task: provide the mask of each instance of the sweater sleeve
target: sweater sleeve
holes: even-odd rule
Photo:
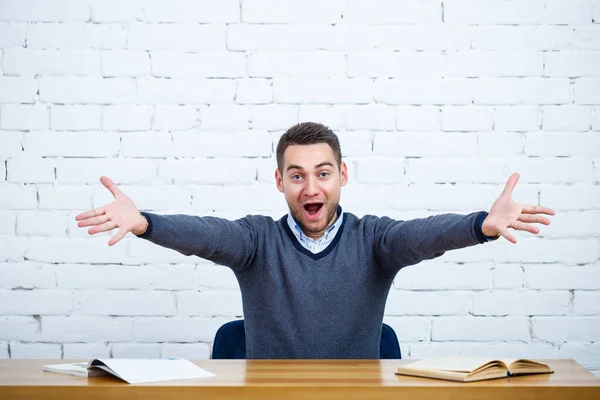
[[[443,214],[420,219],[416,219],[405,221],[395,221],[389,218],[381,218],[375,232],[375,240],[376,252],[385,267],[398,270],[403,267],[419,263],[424,260],[436,258],[443,255],[447,251],[471,246],[487,242],[477,226],[484,212],[476,212],[468,215]]]
[[[142,212],[148,221],[148,228],[144,233],[138,236],[158,245],[175,250],[185,255],[193,255],[239,270],[249,266],[252,262],[256,249],[256,237],[250,215],[234,221],[215,217],[202,217],[179,214],[175,215],[160,215],[146,212]]]

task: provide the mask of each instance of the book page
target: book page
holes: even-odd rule
[[[499,359],[480,357],[441,357],[437,358],[428,358],[404,365],[400,369],[404,368],[428,370],[442,370],[469,373],[478,369],[484,365],[494,361],[500,361]]]
[[[190,361],[184,359],[171,358],[167,359],[98,359],[90,362],[90,366],[99,365],[104,365],[110,369],[116,376],[129,383],[142,383],[186,379],[211,377],[215,375],[197,366]]]

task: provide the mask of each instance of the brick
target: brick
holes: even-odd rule
[[[328,126],[331,130],[336,130],[345,128],[346,122],[346,109],[341,105],[327,105],[305,104],[300,104],[298,108],[298,122],[318,122]],[[345,151],[345,146],[342,147]]]
[[[248,55],[248,76],[253,77],[265,78],[272,77],[304,78],[317,77],[346,77],[346,57],[343,53],[324,51],[258,51]],[[305,60],[310,60],[309,64]]]
[[[0,126],[4,129],[27,130],[42,130],[49,129],[49,111],[47,105],[37,104],[35,105],[5,105],[1,107],[0,122]]]
[[[62,184],[85,183],[97,183],[100,176],[105,175],[110,176],[113,181],[118,184],[131,184],[136,183],[140,184],[156,182],[156,165],[155,161],[148,159],[127,159],[123,158],[115,159],[90,159],[64,158],[59,160],[56,167],[57,175],[57,181]]]
[[[494,266],[493,277],[494,282],[493,287],[496,289],[521,289],[524,285],[524,274],[523,269],[520,265],[502,264]]]
[[[115,131],[140,131],[149,130],[151,126],[152,111],[149,106],[129,105],[113,105],[102,108],[102,124],[104,130]]]
[[[72,240],[57,238],[43,238],[35,237],[29,238],[28,245],[25,255],[29,260],[53,263],[96,263],[100,264],[113,263],[123,263],[133,261],[126,255],[126,247],[121,243],[117,246],[110,248],[108,247],[109,236],[108,232],[91,238]],[[77,209],[82,212],[90,207],[86,207]]]
[[[125,193],[133,199],[140,210],[156,211],[160,210],[163,211],[171,209],[189,209],[191,205],[191,196],[190,191],[186,188],[178,186],[130,186],[122,188]],[[101,192],[102,200],[100,201],[99,195],[94,198],[94,204],[101,205],[105,204],[111,200],[112,195],[103,187],[98,187],[96,194]],[[148,262],[154,262],[159,260],[151,260]]]
[[[505,24],[515,25],[522,24],[528,25],[542,23],[542,14],[544,10],[544,4],[539,1],[526,2],[516,1],[491,0],[484,3],[474,0],[450,0],[444,2],[444,22],[450,24],[504,25]]]
[[[159,130],[185,130],[195,128],[199,126],[199,112],[197,108],[188,106],[166,105],[156,106],[154,110],[154,115],[152,120],[154,129]]]
[[[376,154],[415,157],[439,157],[462,156],[475,155],[477,148],[477,135],[470,133],[442,133],[420,132],[416,133],[410,132],[399,132],[397,133],[376,133],[374,137],[374,143],[373,152]],[[436,146],[431,146],[431,143],[436,143]]]
[[[0,359],[7,359],[9,358],[8,343],[0,343]]]
[[[4,160],[22,155],[23,149],[23,133],[15,131],[5,131],[3,130],[0,135],[0,159],[4,159]]]
[[[373,134],[369,131],[351,131],[349,132],[338,132],[338,138],[341,144],[342,154],[343,157],[350,156],[363,156],[372,154]]]
[[[410,24],[433,23],[442,22],[441,16],[442,12],[440,3],[435,1],[420,1],[412,0],[400,2],[389,0],[378,0],[374,1],[358,0],[352,0],[346,4],[343,13],[344,21],[355,23],[380,24]]]
[[[530,239],[523,237],[518,241],[522,244],[517,246],[511,244],[512,250],[503,254],[500,261],[530,263],[555,262],[571,264],[579,264],[595,262],[598,258],[599,244],[597,240],[592,238],[580,239]],[[551,228],[541,228],[542,232]]]
[[[569,81],[565,79],[553,78],[504,78],[500,79],[478,79],[475,88],[474,104],[565,104],[572,102],[572,90]]]
[[[101,70],[104,77],[137,77],[149,75],[150,71],[150,57],[147,51],[123,50],[114,50],[110,51],[105,51],[101,52]]]
[[[390,317],[384,316],[384,322],[393,328],[400,342],[401,350],[405,356],[407,353],[407,348],[403,345],[407,342],[414,341],[429,341],[431,332],[431,322],[430,318],[424,317]]]
[[[347,55],[348,61],[348,77],[393,78],[403,78],[407,76],[413,76],[418,79],[437,78],[441,78],[445,72],[445,65],[446,58],[444,54],[433,52],[401,52],[379,51],[366,51],[362,52],[351,52]]]
[[[15,183],[53,183],[55,179],[55,160],[35,157],[23,156],[7,160],[7,171],[8,169],[7,181]]]
[[[472,103],[474,94],[472,81],[466,80],[449,79],[437,80],[422,80],[394,79],[390,80],[376,79],[373,88],[373,97],[376,102],[388,104],[420,105],[468,104]]]
[[[30,316],[2,316],[0,319],[0,340],[7,341],[15,340],[22,341],[34,341],[40,339],[40,331],[39,318],[35,318]]]
[[[443,107],[441,113],[441,125],[443,131],[484,131],[492,129],[494,121],[494,110],[490,107],[468,107]]]
[[[432,159],[424,158],[407,160],[407,180],[411,183],[439,183],[443,182],[486,183],[495,183],[499,184],[505,181],[504,164],[503,160],[499,159],[459,158]]]
[[[551,24],[589,24],[592,20],[592,10],[589,0],[576,0],[572,1],[558,0],[546,0],[544,6],[543,19],[544,23]]]
[[[558,348],[546,343],[480,343],[458,342],[446,342],[440,343],[433,342],[429,343],[416,343],[410,345],[410,357],[419,359],[429,357],[436,357],[445,356],[452,357],[456,356],[479,357],[489,357],[489,354],[494,354],[498,357],[540,359],[556,358],[558,355]]]
[[[0,312],[4,315],[57,315],[70,313],[73,309],[73,295],[69,292],[57,290],[2,290],[0,293]]]
[[[38,343],[23,343],[15,342],[11,344],[11,359],[45,359],[52,360],[61,359],[62,353],[62,344]]]
[[[144,343],[115,343],[111,345],[111,352],[114,358],[159,358],[161,351],[161,345],[157,343],[156,344]]]
[[[460,265],[452,264],[443,264],[436,261],[424,261],[417,266],[401,269],[394,281],[393,287],[396,289],[413,290],[441,291],[456,290],[482,290],[491,288],[492,280],[492,273],[489,267],[483,264]],[[431,276],[436,276],[435,280],[430,279]]]
[[[195,289],[195,272],[194,265],[144,265],[140,266],[104,265],[75,265],[62,264],[55,268],[56,277],[58,284],[61,288],[94,290],[105,289],[174,290]]]
[[[30,185],[2,184],[0,187],[0,209],[7,210],[19,210],[36,209],[37,205],[36,188]]]
[[[83,131],[90,130],[101,130],[101,109],[99,106],[79,105],[54,105],[50,107],[50,128],[53,130]]]
[[[374,104],[369,105],[351,106],[346,107],[346,128],[349,130],[386,130],[390,131],[394,129],[396,117],[394,108],[386,105]]]
[[[0,236],[0,262],[9,261],[23,261],[25,257],[27,239],[18,237],[6,236]]]
[[[178,263],[188,264],[200,261],[200,259],[196,256],[188,256],[175,250],[168,248],[157,246],[150,242],[145,240],[133,239],[129,244],[128,255],[132,259],[127,263],[132,264],[169,263],[169,264]],[[197,214],[198,212],[189,207],[186,214]]]
[[[183,358],[196,360],[203,359],[210,359],[211,350],[208,344],[204,343],[189,343],[185,344],[177,343],[164,343],[162,347],[161,354],[161,358]]]
[[[273,81],[273,98],[275,102],[280,103],[352,103],[370,103],[372,98],[372,86],[370,80],[362,79],[354,79],[332,78],[330,79],[318,78],[312,79],[277,79]]]
[[[11,77],[2,77],[0,79],[0,103],[32,103],[35,101],[38,83],[34,78]]]
[[[229,290],[227,291],[195,292],[179,292],[177,295],[177,310],[179,315],[212,316],[239,317],[243,316],[241,294],[238,290]]]
[[[130,316],[143,315],[173,315],[175,312],[175,299],[172,293],[161,291],[138,291],[94,290],[90,291],[80,292],[75,295],[77,303],[76,310],[79,313],[97,315]]]
[[[575,33],[572,27],[567,26],[545,25],[523,25],[491,26],[480,25],[472,27],[472,49],[479,50],[494,50],[498,51],[509,50],[535,50],[539,51],[544,50],[562,50],[570,48],[572,43],[575,39]]]
[[[271,184],[275,182],[275,171],[277,168],[277,164],[276,157],[275,156],[268,158],[262,158],[256,160],[257,172],[256,178],[257,182],[264,183],[269,183]]]
[[[600,343],[596,341],[593,343],[569,342],[562,344],[559,351],[559,357],[574,359],[584,367],[590,370],[600,369]]]
[[[596,316],[600,314],[600,293],[596,292],[576,291],[575,294],[573,304],[573,315],[594,315]]]
[[[365,158],[358,159],[356,167],[357,173],[357,182],[362,183],[399,183],[404,184],[406,180],[405,169],[405,160],[401,158],[383,158],[379,157],[375,158]]]
[[[143,78],[138,81],[138,97],[139,103],[146,104],[185,104],[230,103],[234,100],[235,92],[235,81],[231,79],[199,79],[195,80],[171,79],[159,79]]]
[[[529,341],[530,337],[528,325],[528,321],[526,317],[504,317],[500,318],[492,317],[439,317],[433,320],[432,333],[432,341],[439,341]]]
[[[24,49],[15,49],[13,50],[4,50],[4,55],[2,59],[2,67],[4,75],[30,76],[41,75],[100,75],[100,54],[92,50],[46,50]]]
[[[113,78],[108,78],[104,79],[98,78],[62,77],[42,77],[40,80],[40,100],[45,102],[68,103],[93,104],[104,104],[134,102],[136,93],[136,87],[135,82],[129,79]]]
[[[251,117],[251,111],[249,107],[238,105],[207,105],[209,106],[204,106],[200,109],[201,125],[202,129],[219,131],[220,130],[231,131],[248,129]]]
[[[524,154],[531,156],[573,156],[594,157],[600,155],[600,136],[596,133],[580,133],[576,132],[572,133],[554,132],[537,132],[535,133],[529,133],[525,135],[525,141]]]
[[[512,132],[502,132],[495,131],[491,132],[481,132],[478,134],[477,145],[477,155],[488,157],[505,157],[524,153],[523,152],[523,134]]]
[[[583,78],[575,80],[574,93],[575,93],[574,100],[575,104],[586,104],[595,105],[600,103],[600,79]]]
[[[317,0],[297,1],[290,1],[284,4],[275,0],[246,0],[241,2],[242,18],[242,22],[247,23],[305,23],[308,19],[311,23],[320,24],[329,24],[340,22],[343,11],[344,3],[339,0],[324,3]]]
[[[554,291],[548,292],[526,291],[500,291],[473,293],[473,307],[472,314],[476,316],[500,316],[557,315],[567,315],[570,310],[571,294],[567,291]]]
[[[553,343],[562,343],[566,341],[593,341],[600,333],[600,320],[596,317],[532,317],[532,336],[533,338]]]
[[[0,235],[12,235],[16,234],[16,214],[11,211],[3,211],[5,212],[0,211]]]
[[[243,53],[237,52],[215,51],[204,51],[200,53],[188,53],[169,51],[155,51],[151,53],[152,75],[156,77],[182,78],[189,77],[218,78],[237,78],[245,76],[246,72],[246,57]]]
[[[521,182],[526,183],[561,183],[588,182],[593,181],[593,165],[590,159],[578,158],[522,158],[510,158],[505,161],[506,168],[510,171],[519,171],[521,174]]]
[[[453,26],[445,24],[409,25],[396,25],[395,21],[393,25],[379,25],[371,26],[374,46],[376,48],[386,50],[465,50],[471,48],[471,34],[468,26]]]
[[[212,186],[196,187],[192,188],[193,201],[192,206],[202,212],[211,210],[228,211],[237,211],[242,210],[248,213],[255,213],[265,211],[273,212],[277,210],[288,212],[282,195],[272,183],[267,185],[228,186],[222,187]],[[239,195],[241,189],[248,198],[242,207],[236,199]]]
[[[109,341],[129,341],[133,339],[133,319],[120,317],[108,317],[66,316],[46,316],[41,318],[42,331],[41,339],[45,341],[68,343],[78,342]]]
[[[134,324],[134,334],[136,342],[175,342],[182,343],[211,342],[214,338],[216,332],[220,326],[227,322],[231,321],[231,318],[199,318],[179,317],[169,318],[146,317],[136,318]]]
[[[594,131],[600,131],[600,107],[594,110],[594,114],[592,123],[592,127]]]
[[[212,184],[230,184],[251,183],[256,180],[256,165],[255,160],[251,159],[220,158],[216,159],[206,159],[196,158],[194,159],[179,159],[167,160],[160,165],[159,176],[170,182],[177,183]],[[190,174],[190,171],[201,171],[197,174]]]
[[[32,21],[49,22],[54,21],[58,22],[75,21],[85,21],[89,19],[90,14],[88,1],[68,0],[56,0],[51,4],[42,0],[29,0],[25,2],[14,3],[10,1],[5,0],[0,2],[0,21],[16,21],[27,22]]]
[[[495,108],[495,114],[494,129],[498,131],[517,132],[535,131],[540,129],[542,121],[542,113],[539,107],[533,106],[499,106]]]
[[[272,90],[271,81],[267,79],[241,79],[236,82],[237,85],[235,99],[236,103],[241,104],[264,104],[272,102]]]
[[[64,359],[83,359],[106,358],[110,358],[110,347],[105,343],[68,343],[63,345],[63,355]]]
[[[166,157],[170,155],[172,150],[172,140],[170,132],[131,132],[123,135],[121,145],[120,154],[125,157]],[[165,119],[169,117],[165,115],[164,119],[161,117],[161,127],[168,128],[163,125],[165,123]],[[184,125],[186,118],[184,118],[178,122]],[[177,123],[176,120],[169,120],[170,122]],[[156,117],[154,121],[156,122]]]
[[[27,36],[27,48],[36,49],[124,49],[126,45],[127,35],[127,30],[125,26],[114,24],[65,23],[37,23],[28,25]]]
[[[580,77],[599,76],[598,66],[600,63],[600,55],[596,52],[572,52],[563,51],[559,52],[548,52],[544,54],[544,76],[571,77]]]
[[[25,151],[32,156],[61,156],[84,157],[113,157],[119,154],[119,136],[115,133],[92,131],[88,132],[32,132],[25,134],[23,145]],[[94,142],[94,147],[88,144]]]
[[[534,76],[542,76],[544,67],[544,56],[542,52],[524,51],[479,51],[466,51],[448,52],[446,71],[446,76],[457,77],[511,77]]]
[[[550,237],[579,237],[584,238],[594,236],[600,223],[600,211],[596,210],[590,210],[586,211],[562,211],[551,217],[551,224],[552,228],[545,233],[545,236]]]
[[[225,0],[220,2],[218,7],[215,7],[213,2],[209,0],[196,1],[188,0],[152,0],[148,1],[144,1],[142,5],[144,18],[145,21],[158,22],[184,22],[207,23],[213,24],[218,23],[231,23],[240,21],[240,3],[235,0]]]
[[[600,40],[598,35],[600,32],[600,26],[597,24],[589,25],[591,24],[584,24],[586,25],[575,26],[574,31],[574,35],[570,48],[574,50],[600,50]]]
[[[245,132],[226,132],[217,134],[201,133],[203,134],[191,133],[173,133],[173,155],[183,157],[187,156],[192,157],[259,157],[270,156],[271,152],[271,143],[269,135],[263,131],[252,130]]]
[[[569,132],[586,131],[591,130],[591,109],[587,107],[569,106],[548,106],[543,108],[543,120],[542,129],[546,131],[565,131]]]
[[[40,186],[38,189],[39,205],[39,209],[63,210],[74,209],[84,209],[89,207],[91,190],[89,188],[74,186]]]
[[[257,129],[278,130],[276,129],[286,130],[293,125],[299,122],[298,115],[299,111],[299,107],[294,105],[270,104],[265,105],[260,105],[252,106],[251,111],[251,124],[253,129]]]
[[[423,106],[400,106],[396,108],[396,129],[410,131],[438,131],[441,127],[441,113],[439,107]]]
[[[94,22],[133,22],[143,17],[142,0],[130,0],[126,1],[116,0],[91,0],[91,20]]]
[[[4,23],[0,22],[0,48],[6,50],[15,47],[24,47],[26,42],[26,23]]]
[[[545,185],[540,187],[540,202],[557,210],[569,210],[576,209],[580,210],[593,209],[597,209],[598,204],[600,204],[600,189],[596,186],[584,183],[576,183],[572,185]]]
[[[12,262],[0,263],[0,287],[8,289],[41,289],[56,288],[56,283],[55,275],[49,266],[45,266],[37,263],[26,262],[22,263]]]
[[[18,235],[29,236],[52,236],[57,237],[66,236],[67,228],[67,219],[65,213],[37,211],[22,211],[18,213],[16,231]]]
[[[204,25],[189,23],[166,24],[150,23],[133,23],[130,29],[128,39],[128,48],[134,50],[177,50],[181,51],[204,50],[225,50],[226,28],[224,25]]]
[[[385,312],[388,316],[407,315],[467,315],[472,306],[471,298],[469,294],[458,292],[436,292],[404,291],[392,290],[389,294]]]

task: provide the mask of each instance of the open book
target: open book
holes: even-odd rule
[[[53,372],[73,375],[85,377],[112,375],[129,383],[142,383],[197,378],[201,378],[214,376],[215,375],[197,366],[188,360],[176,358],[160,359],[120,359],[95,359],[87,362],[64,364],[44,365],[43,370]]]
[[[548,365],[528,359],[494,359],[478,357],[444,357],[440,358],[428,358],[404,365],[398,368],[396,375],[406,375],[448,380],[463,382],[468,382],[507,377],[507,376],[533,374],[549,373],[553,372]]]

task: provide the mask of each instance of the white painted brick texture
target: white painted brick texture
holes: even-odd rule
[[[209,0],[32,0],[24,2],[0,0],[0,358],[174,357],[209,358],[215,332],[224,322],[243,317],[239,287],[231,270],[127,235],[115,248],[106,246],[114,231],[91,237],[75,222],[75,215],[113,200],[97,179],[109,175],[144,211],[236,218],[254,212],[279,218],[288,208],[274,184],[275,149],[279,136],[292,125],[305,120],[325,123],[338,133],[350,178],[340,201],[346,211],[407,219],[447,212],[468,213],[489,208],[514,170],[522,175],[513,195],[515,201],[554,208],[557,213],[538,236],[517,232],[518,245],[501,240],[456,251],[402,270],[396,277],[387,302],[385,321],[396,328],[405,358],[463,354],[550,358],[570,357],[600,375],[600,30],[600,2],[585,0],[488,1],[466,0],[330,0],[326,1],[226,0],[216,3]]]

